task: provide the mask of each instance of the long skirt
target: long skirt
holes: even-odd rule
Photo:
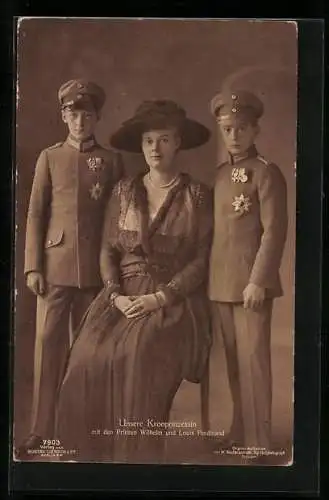
[[[184,377],[184,366],[189,350],[189,332],[194,328],[193,317],[185,301],[156,311],[138,319],[128,319],[117,309],[109,304],[108,292],[104,289],[100,292],[86,313],[70,352],[64,378],[59,391],[57,411],[56,435],[64,450],[63,460],[86,461],[107,461],[141,463],[162,461],[165,438],[165,428],[162,424],[168,421],[173,399]],[[154,292],[154,287],[151,277],[144,275],[125,278],[123,287],[125,295],[139,295]]]

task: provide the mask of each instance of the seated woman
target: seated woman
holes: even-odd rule
[[[143,153],[149,169],[148,173],[121,180],[114,189],[105,214],[100,264],[104,287],[84,316],[75,341],[72,346],[58,400],[57,436],[65,450],[74,450],[73,454],[62,457],[79,461],[158,462],[162,461],[165,428],[160,425],[168,421],[173,399],[183,379],[196,383],[200,382],[207,362],[211,341],[206,286],[209,254],[212,237],[212,197],[207,187],[178,170],[177,153],[180,149],[188,149],[202,145],[208,140],[210,133],[203,125],[187,118],[184,110],[172,101],[146,101],[138,108],[134,117],[124,123],[111,139],[112,146],[123,151]],[[143,435],[144,430],[151,431],[149,435]]]

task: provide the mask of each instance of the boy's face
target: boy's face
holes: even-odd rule
[[[224,117],[218,122],[224,143],[227,149],[233,156],[237,155],[241,155],[247,152],[254,143],[259,131],[259,128],[257,124],[253,124],[245,120],[228,116],[230,117]]]
[[[98,116],[95,110],[72,109],[68,108],[62,110],[62,117],[63,121],[67,124],[71,136],[77,140],[82,141],[93,135],[98,121]]]

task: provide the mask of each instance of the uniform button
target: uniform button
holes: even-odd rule
[[[234,94],[231,95],[233,96],[231,96],[233,100],[236,100],[237,98],[238,97]]]
[[[48,240],[48,244],[50,245],[53,244],[53,240],[49,239],[51,240]]]

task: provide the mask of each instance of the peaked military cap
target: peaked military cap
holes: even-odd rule
[[[264,107],[262,102],[256,95],[249,91],[245,90],[234,90],[226,89],[226,90],[215,95],[211,101],[210,107],[213,115],[219,120],[225,117],[242,117],[251,120],[258,120],[262,115],[264,111]]]
[[[104,90],[94,82],[83,79],[73,79],[75,80],[70,80],[61,86],[58,92],[58,98],[61,105],[62,109],[70,107],[77,109],[89,109],[93,108],[97,111],[100,111],[105,102],[106,96]]]

